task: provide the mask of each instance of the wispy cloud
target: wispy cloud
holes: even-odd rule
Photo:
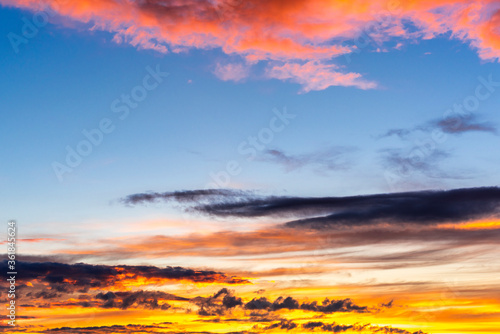
[[[241,81],[249,76],[250,72],[250,66],[245,64],[239,63],[225,63],[227,64],[218,63],[215,68],[214,73],[218,78],[224,81],[233,81],[237,82]]]
[[[348,154],[356,150],[356,148],[342,147],[331,147],[326,149],[314,152],[301,154],[289,154],[277,149],[266,150],[263,155],[258,159],[265,162],[275,163],[283,166],[286,172],[289,172],[302,169],[305,167],[311,166],[317,173],[325,175],[329,171],[345,170],[349,167]]]
[[[251,196],[251,192],[242,190],[224,189],[202,189],[198,190],[188,190],[168,192],[161,193],[155,192],[139,193],[130,195],[122,199],[123,204],[132,205],[144,203],[151,203],[160,200],[168,202],[168,201],[182,203],[201,203],[207,201],[223,201],[227,199],[234,201],[235,199],[242,198],[246,199]]]
[[[470,178],[465,171],[456,172],[444,171],[440,166],[442,162],[451,156],[451,154],[443,150],[435,148],[431,150],[424,151],[419,147],[412,147],[412,150],[396,149],[389,149],[381,150],[382,154],[380,158],[384,167],[395,172],[398,177],[409,177],[417,172],[426,177],[436,179],[465,179]]]
[[[393,136],[397,136],[402,139],[408,139],[410,135],[418,131],[429,132],[429,133],[436,129],[447,134],[457,135],[469,132],[485,132],[495,134],[497,134],[497,128],[493,123],[484,121],[479,121],[479,116],[476,114],[472,114],[461,115],[456,114],[452,116],[434,120],[420,124],[411,128],[405,128],[391,129],[381,135],[377,136],[378,139]]]
[[[331,86],[351,86],[363,89],[372,89],[377,87],[377,83],[362,78],[361,74],[357,73],[344,73],[339,71],[337,66],[323,63],[310,61],[305,63],[287,63],[279,65],[273,65],[267,70],[266,75],[270,78],[274,78],[282,80],[288,80],[302,85],[301,93],[306,93],[313,90],[323,90]]]
[[[458,134],[468,132],[488,132],[493,134],[497,134],[497,128],[492,123],[488,122],[478,122],[477,119],[478,119],[477,115],[471,114],[464,117],[460,117],[458,116],[446,118],[438,121],[434,121],[435,126],[445,133],[452,134]]]

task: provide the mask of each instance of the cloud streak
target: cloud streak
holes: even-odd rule
[[[277,149],[266,150],[260,160],[266,162],[274,163],[282,166],[286,172],[289,172],[302,169],[308,166],[315,168],[314,170],[318,173],[324,174],[328,171],[333,171],[344,170],[348,168],[347,155],[356,149],[345,147],[329,147],[331,148],[310,153],[298,154],[293,155]]]
[[[450,115],[441,119],[433,120],[416,126],[412,128],[406,128],[390,129],[384,134],[377,137],[379,139],[396,135],[402,139],[406,139],[413,133],[418,131],[431,132],[435,130],[448,134],[457,135],[469,132],[484,132],[493,134],[497,134],[497,128],[492,122],[483,122],[479,121],[479,117],[475,114],[468,113],[463,115],[458,114]]]
[[[134,286],[139,280],[143,284],[157,284],[171,282],[179,282],[186,281],[196,283],[209,283],[242,284],[249,283],[248,280],[236,277],[229,277],[221,272],[188,269],[180,267],[169,267],[161,268],[153,266],[122,266],[94,265],[82,263],[70,264],[51,262],[30,262],[18,261],[17,264],[23,268],[22,282],[38,281],[49,285],[52,291],[67,293],[76,292],[85,292],[91,290],[102,289],[111,287],[115,288],[119,287]],[[7,261],[2,261],[0,268],[7,270]]]
[[[189,210],[213,216],[242,218],[255,217],[277,217],[281,218],[296,217],[304,217],[297,220],[286,222],[284,226],[289,227],[306,227],[318,229],[343,225],[350,226],[370,225],[382,223],[399,225],[404,224],[433,225],[445,223],[460,223],[483,218],[500,218],[500,187],[483,187],[446,190],[424,191],[340,197],[296,197],[276,196],[260,197],[252,193],[228,190],[210,190],[169,193],[135,194],[127,197],[122,201],[129,203],[151,202],[159,199],[170,200],[178,198],[179,203],[187,204]]]

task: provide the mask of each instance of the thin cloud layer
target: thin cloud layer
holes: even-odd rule
[[[394,171],[396,176],[401,178],[408,177],[417,172],[427,177],[435,179],[464,179],[468,178],[467,173],[462,171],[460,172],[451,172],[443,170],[440,166],[442,162],[450,156],[450,154],[443,150],[435,148],[435,149],[424,152],[420,147],[415,147],[410,150],[396,149],[389,149],[381,150],[382,154],[380,158],[383,166],[389,170]]]
[[[446,223],[457,223],[486,218],[500,218],[500,187],[484,187],[434,191],[424,191],[340,197],[319,197],[315,198],[274,196],[260,197],[235,191],[235,197],[231,200],[231,190],[222,190],[222,194],[215,190],[207,190],[201,195],[194,197],[182,197],[182,202],[186,203],[185,199],[189,198],[188,209],[204,214],[223,217],[247,218],[252,217],[305,217],[301,219],[287,222],[284,226],[291,227],[307,227],[315,229],[340,225],[351,225],[355,226],[376,224],[380,223],[432,225]],[[158,199],[172,200],[172,193],[165,193],[148,196],[146,201],[154,201]],[[129,195],[124,201],[135,203],[134,199],[139,198],[144,201],[144,194]]]
[[[240,198],[248,198],[251,194],[250,192],[227,189],[202,189],[200,190],[187,190],[161,193],[153,192],[133,194],[126,197],[121,200],[123,204],[133,205],[142,203],[155,202],[159,200],[166,201],[170,201],[182,203],[199,203],[207,201],[223,201],[227,199],[232,200]]]
[[[85,23],[87,28],[108,31],[114,34],[113,40],[118,43],[128,43],[140,49],[152,49],[164,53],[185,51],[191,49],[219,49],[227,55],[238,56],[249,66],[261,61],[267,62],[268,66],[265,77],[296,82],[302,86],[302,92],[324,89],[331,86],[352,86],[364,89],[376,88],[376,83],[366,79],[359,73],[352,72],[331,63],[332,59],[360,52],[365,48],[374,51],[387,48],[390,43],[412,43],[419,40],[445,36],[467,43],[476,50],[480,58],[488,60],[498,59],[500,55],[500,9],[496,0],[473,1],[455,0],[396,2],[359,0],[350,2],[317,0],[311,1],[252,0],[248,1],[194,1],[152,0],[136,1],[100,0],[68,1],[46,0],[0,0],[1,5],[33,10],[49,10],[72,20]],[[223,80],[240,80],[249,73],[242,66],[219,67],[218,74]]]
[[[325,174],[325,171],[333,171],[344,170],[348,168],[347,154],[355,150],[354,148],[342,147],[330,147],[330,148],[309,153],[297,154],[289,154],[281,150],[275,149],[266,150],[260,160],[266,162],[274,163],[282,166],[286,172],[289,172],[302,169],[305,167],[310,166],[314,168],[317,173]]]
[[[492,123],[486,122],[479,122],[476,115],[471,114],[464,117],[460,117],[458,116],[446,118],[435,122],[436,127],[440,129],[442,132],[450,134],[458,134],[468,132],[488,132],[493,134],[497,134],[497,129]]]
[[[412,128],[406,128],[390,129],[385,133],[377,137],[379,139],[396,135],[402,139],[406,139],[413,133],[418,131],[431,132],[437,130],[446,134],[457,135],[469,132],[484,132],[493,134],[497,134],[497,128],[493,123],[489,122],[479,121],[478,115],[469,113],[469,114],[460,115],[458,114],[420,124]]]

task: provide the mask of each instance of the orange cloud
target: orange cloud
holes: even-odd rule
[[[70,1],[62,0],[0,0],[0,4],[38,11],[49,9],[64,17],[80,22],[93,24],[93,28],[112,32],[116,43],[128,43],[140,49],[153,49],[163,53],[184,51],[192,48],[205,49],[220,48],[225,54],[239,56],[249,66],[260,61],[271,62],[267,73],[269,77],[292,81],[303,85],[302,91],[318,90],[337,85],[358,87],[364,89],[377,87],[375,83],[361,78],[361,74],[346,72],[328,63],[341,55],[348,55],[371,45],[375,51],[382,43],[396,39],[399,43],[409,40],[428,39],[446,33],[471,45],[482,59],[494,60],[500,58],[500,4],[494,0],[469,1],[463,0],[416,0],[410,1],[384,0],[369,1],[365,0],[345,1],[320,0],[308,1],[259,0],[243,1],[236,0],[198,1],[149,0],[139,1],[95,0]],[[241,71],[242,68],[220,68],[217,72],[225,79],[242,78],[248,71]]]

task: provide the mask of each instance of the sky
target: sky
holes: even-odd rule
[[[3,318],[0,331],[38,333],[338,333],[459,334],[497,333],[500,323],[499,269],[500,203],[499,141],[500,69],[500,1],[472,1],[322,0],[299,1],[257,0],[81,0],[0,0],[0,222],[17,221],[18,303],[16,327]],[[7,250],[3,253],[2,272],[7,272]],[[7,232],[0,242],[7,248]],[[0,302],[10,302],[4,293]]]

